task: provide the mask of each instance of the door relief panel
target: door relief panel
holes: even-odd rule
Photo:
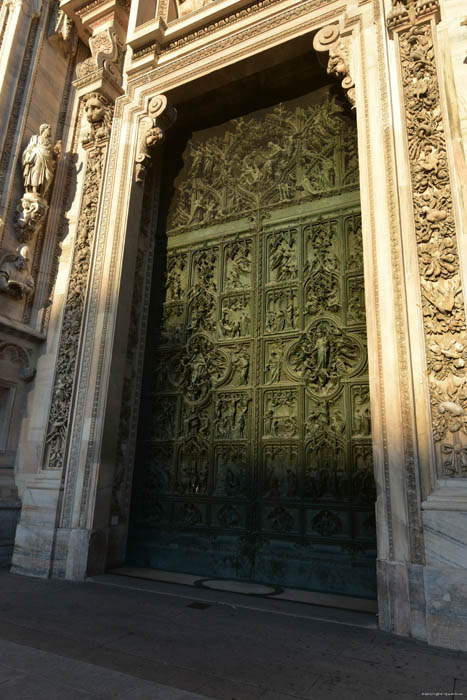
[[[140,565],[197,573],[201,576],[230,577],[368,596],[375,595],[375,549],[374,502],[360,220],[357,185],[358,176],[355,128],[324,90],[296,101],[267,109],[193,136],[187,145],[168,215],[164,290],[154,290],[153,314],[161,308],[159,328],[149,337],[135,486],[129,560]]]

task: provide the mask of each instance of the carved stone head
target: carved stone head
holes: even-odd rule
[[[50,140],[51,134],[51,126],[48,124],[42,124],[40,127],[39,133],[40,133],[41,140],[46,141]]]
[[[98,93],[91,93],[87,98],[85,104],[85,110],[87,121],[91,124],[95,124],[104,120],[105,116],[105,110],[106,106],[104,102],[104,98]]]
[[[22,245],[17,248],[17,256],[15,262],[17,269],[21,270],[28,268],[29,263],[30,259],[30,255],[28,246]]]

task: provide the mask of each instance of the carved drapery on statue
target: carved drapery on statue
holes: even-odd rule
[[[404,97],[418,256],[433,428],[439,475],[448,477],[467,476],[467,340],[464,293],[462,289],[450,177],[447,159],[446,137],[442,113],[431,20],[438,12],[438,2],[409,3],[403,8],[396,4],[388,20],[390,28],[398,32]]]
[[[153,565],[244,578],[339,588],[330,571],[342,565],[350,551],[364,553],[365,562],[356,577],[346,576],[349,590],[373,594],[374,500],[366,351],[361,224],[355,191],[358,186],[356,130],[325,90],[320,96],[278,106],[193,136],[185,150],[183,168],[177,176],[167,222],[168,247],[159,336],[152,333],[145,372],[140,448],[136,471],[134,527],[156,550]],[[334,562],[318,574],[319,562],[297,574],[295,557],[311,558],[315,547],[328,546]],[[132,534],[130,551],[138,551],[138,534]],[[184,563],[169,553],[175,542]],[[277,561],[277,572],[270,572],[271,561]]]
[[[43,463],[43,468],[54,469],[62,467],[71,405],[73,386],[77,362],[78,348],[85,303],[91,254],[95,230],[99,196],[113,112],[113,107],[106,98],[98,93],[92,93],[84,99],[84,109],[88,125],[82,139],[83,144],[87,150],[86,170],[84,180],[82,201],[69,284],[63,318],[47,432]]]

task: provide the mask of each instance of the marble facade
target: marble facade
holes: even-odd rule
[[[2,119],[0,185],[0,418],[0,554],[18,574],[78,580],[124,563],[154,245],[151,224],[157,219],[164,143],[184,103],[214,91],[256,64],[267,70],[314,47],[323,68],[346,95],[357,116],[373,449],[375,461],[379,625],[385,630],[455,649],[467,649],[467,427],[465,290],[467,281],[466,219],[467,83],[467,19],[463,0],[203,0],[61,0],[4,0],[0,13],[0,113]],[[32,143],[32,158],[22,156]]]

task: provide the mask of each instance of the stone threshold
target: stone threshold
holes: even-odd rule
[[[215,579],[203,577],[196,575],[132,566],[121,566],[106,573],[122,576],[188,586],[205,589],[228,592],[271,599],[281,600],[358,612],[377,613],[378,609],[376,600],[298,589],[264,585],[252,582],[244,582],[233,580]]]

